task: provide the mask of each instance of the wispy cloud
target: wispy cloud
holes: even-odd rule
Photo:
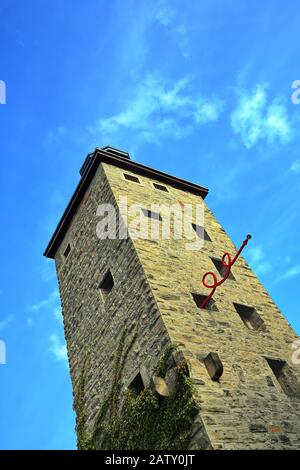
[[[35,321],[34,314],[42,310],[46,310],[48,313],[52,314],[57,321],[63,326],[63,320],[62,311],[59,298],[59,293],[57,289],[54,289],[48,297],[48,298],[42,300],[34,304],[27,306],[27,310],[31,313],[27,318],[27,322],[28,326],[32,326]]]
[[[291,267],[291,257],[288,255],[283,256],[285,257],[280,256],[269,261],[261,245],[260,246],[252,247],[247,250],[247,258],[250,265],[253,269],[258,275],[264,275],[273,270],[274,275],[283,272],[274,280],[274,284],[278,283],[278,282],[290,279],[300,275],[300,264],[297,264]]]
[[[49,296],[48,298],[40,301],[27,307],[27,310],[37,312],[44,308],[51,307],[56,303],[59,298],[59,293],[57,289],[55,289]]]
[[[56,360],[66,362],[67,364],[67,350],[66,345],[60,338],[57,333],[52,333],[49,339],[50,340],[50,344],[49,351],[52,353]]]
[[[187,27],[182,17],[182,11],[177,10],[167,2],[159,1],[161,2],[155,2],[153,9],[150,9],[148,16],[151,20],[159,23],[163,27],[167,30],[175,44],[178,46],[178,49],[184,58],[188,58],[190,54],[190,41]]]
[[[190,55],[190,42],[186,24],[181,24],[175,28],[174,33],[177,37],[179,47],[183,56],[187,59]]]
[[[290,168],[291,171],[296,173],[300,173],[300,160],[295,160],[292,164]]]
[[[272,265],[271,262],[266,259],[266,256],[262,247],[260,246],[256,246],[258,247],[253,247],[249,248],[248,253],[248,260],[250,265],[258,275],[264,275],[272,269]]]
[[[59,321],[59,323],[63,325],[63,319],[62,310],[60,306],[57,306],[54,310],[54,315],[55,319]]]
[[[239,101],[236,107],[231,114],[231,123],[234,133],[239,135],[246,148],[250,149],[256,144],[264,142],[270,145],[275,143],[284,144],[290,141],[293,135],[292,125],[287,113],[287,110],[279,96],[270,101],[268,98],[266,85],[257,85],[255,89],[249,92],[243,90],[239,94]]]
[[[162,2],[158,2],[160,3],[154,8],[153,9],[150,13],[150,17],[162,24],[163,26],[168,27],[176,16],[176,10],[167,5]]]
[[[201,125],[217,121],[223,109],[223,102],[216,97],[206,98],[193,90],[191,77],[187,76],[173,83],[148,75],[138,88],[134,92],[131,100],[127,102],[124,110],[115,115],[100,120],[89,130],[94,134],[100,134],[102,138],[108,140],[118,134],[133,132],[136,139],[157,143],[163,138],[169,137],[179,139],[192,133]]]
[[[289,269],[284,273],[277,278],[276,282],[278,282],[290,279],[300,275],[300,264],[297,264]]]
[[[0,322],[0,331],[4,330],[9,324],[13,322],[15,318],[14,315],[9,315],[6,319]]]

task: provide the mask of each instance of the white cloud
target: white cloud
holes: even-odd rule
[[[268,273],[272,268],[272,264],[268,261],[262,261],[262,262],[258,264],[255,268],[256,273],[259,275],[264,275]]]
[[[288,270],[283,274],[277,278],[276,282],[277,282],[290,279],[300,275],[300,264],[294,266]]]
[[[33,304],[27,307],[28,310],[33,311],[40,311],[41,309],[53,306],[57,301],[59,298],[59,293],[57,289],[55,289],[49,296],[47,299],[42,300],[39,302],[35,304]]]
[[[248,257],[249,263],[254,270],[258,275],[263,275],[270,271],[272,268],[272,264],[267,260],[264,252],[262,247],[260,246],[256,246],[258,247],[253,247],[249,248],[248,252]]]
[[[14,315],[9,315],[6,319],[0,322],[0,331],[4,330],[9,324],[13,322],[15,318]]]
[[[54,355],[55,359],[59,361],[63,361],[67,362],[67,350],[66,345],[59,337],[56,333],[54,333],[50,336],[49,341],[50,339],[50,344],[49,351]]]
[[[248,149],[252,147],[256,144],[264,141],[269,144],[277,142],[284,144],[290,141],[293,133],[291,123],[288,117],[286,108],[278,96],[270,102],[267,95],[266,86],[259,85],[251,92],[240,92],[239,102],[237,106],[231,114],[231,124],[234,132],[241,137],[242,142]]]
[[[297,160],[293,162],[290,168],[290,170],[296,173],[300,173],[300,160]]]
[[[32,313],[36,313],[43,309],[52,315],[54,315],[54,318],[63,326],[63,320],[62,311],[59,299],[59,293],[58,289],[54,289],[51,293],[47,298],[36,303],[31,305],[27,306],[27,310]],[[32,326],[34,323],[34,318],[31,314],[27,318],[27,322],[28,326]]]
[[[177,36],[177,41],[182,54],[186,60],[190,55],[190,49],[189,45],[190,43],[187,28],[185,24],[180,24],[174,31],[175,36]]]
[[[159,5],[158,8],[153,9],[152,13],[151,13],[150,17],[152,16],[153,19],[157,21],[165,27],[168,27],[176,15],[176,13],[175,9],[171,8],[169,8],[165,5]]]
[[[149,10],[148,18],[152,21],[156,22],[166,29],[172,40],[184,58],[188,58],[190,54],[190,46],[189,48],[190,41],[187,27],[183,20],[182,11],[179,11],[174,8],[170,8],[170,4],[167,2],[160,1],[162,2],[155,2],[153,8]]]
[[[255,263],[259,262],[264,258],[264,254],[263,250],[261,246],[256,246],[258,247],[253,247],[248,250],[249,258],[250,256],[250,261],[251,263]]]
[[[99,133],[103,139],[109,140],[117,134],[130,131],[134,133],[134,138],[145,141],[158,142],[163,138],[169,137],[179,139],[192,133],[200,126],[207,123],[215,122],[223,110],[223,103],[216,97],[207,98],[193,91],[191,79],[188,75],[182,79],[172,83],[168,83],[149,74],[135,91],[131,100],[127,102],[124,110],[117,114],[99,121],[89,129],[94,134]]]
[[[280,256],[273,260],[274,262],[273,264],[267,259],[264,250],[260,245],[256,247],[252,247],[247,250],[247,258],[250,265],[257,274],[262,275],[268,273],[272,268],[274,273],[280,273],[283,269],[287,269],[284,273],[277,277],[275,283],[295,277],[300,275],[300,263],[292,267],[288,268],[291,262],[291,257],[287,255],[283,257]]]
[[[63,319],[62,310],[60,306],[57,306],[54,310],[54,315],[55,319],[59,321],[59,323],[63,324]]]

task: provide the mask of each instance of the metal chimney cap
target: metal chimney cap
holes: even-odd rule
[[[104,146],[106,147],[102,147],[101,150],[106,152],[112,155],[113,155],[125,158],[130,159],[130,156],[128,152],[121,150],[111,146]]]

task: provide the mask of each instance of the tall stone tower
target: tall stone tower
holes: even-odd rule
[[[212,300],[205,309],[199,307],[209,292],[201,283],[202,275],[209,270],[222,275],[221,256],[226,251],[234,255],[237,249],[203,201],[208,193],[206,188],[169,175],[131,160],[128,153],[107,146],[88,155],[80,171],[81,179],[45,251],[45,256],[55,259],[60,292],[77,421],[78,448],[129,449],[288,449],[300,447],[300,366],[294,365],[291,359],[296,335],[243,258],[239,256],[228,279],[216,291]],[[186,237],[175,236],[175,219],[171,221],[171,237],[150,236],[141,230],[141,237],[126,235],[126,230],[134,218],[132,207],[158,231],[163,224],[166,208],[176,205],[180,207],[200,205],[204,208],[204,230],[198,231],[193,211],[189,213],[185,222],[202,242],[201,250],[188,249]],[[164,206],[162,210],[153,210],[152,204]]]

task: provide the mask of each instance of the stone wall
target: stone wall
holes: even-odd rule
[[[142,370],[143,378],[146,383],[155,367],[162,348],[170,341],[137,254],[131,240],[99,240],[96,235],[96,228],[99,217],[95,216],[99,203],[115,203],[114,198],[101,165],[89,189],[74,218],[66,236],[56,255],[56,262],[62,306],[69,361],[75,401],[78,397],[80,374],[85,368],[85,406],[87,418],[87,428],[91,431],[100,407],[110,390],[117,349],[125,327],[127,331],[124,348],[128,353],[122,376],[122,391],[128,386],[138,372]],[[115,285],[104,302],[99,286],[108,269],[111,270]],[[71,250],[65,259],[64,253],[69,243]]]
[[[179,344],[190,363],[191,374],[195,385],[195,396],[200,409],[200,430],[203,423],[214,449],[279,449],[298,448],[300,439],[300,396],[299,392],[300,368],[291,364],[292,344],[296,336],[288,323],[244,259],[240,257],[232,269],[235,280],[228,279],[214,294],[217,311],[199,309],[193,299],[191,292],[206,295],[209,291],[202,286],[201,280],[205,271],[216,271],[210,257],[221,258],[225,251],[235,254],[236,248],[205,204],[205,228],[210,238],[199,252],[186,250],[186,240],[150,240],[138,239],[133,241],[164,323],[172,342]],[[198,197],[168,185],[168,193],[153,188],[153,180],[144,176],[139,176],[141,184],[125,181],[122,169],[104,163],[104,169],[117,200],[121,196],[128,196],[128,204],[137,204],[150,210],[151,203],[163,204],[188,203],[195,205],[200,202]],[[290,380],[295,383],[293,396],[286,395],[264,357],[286,361]],[[246,327],[234,307],[233,302],[255,308],[264,326],[257,331]],[[212,381],[202,360],[211,352],[217,352],[223,364],[224,372],[219,381]]]

